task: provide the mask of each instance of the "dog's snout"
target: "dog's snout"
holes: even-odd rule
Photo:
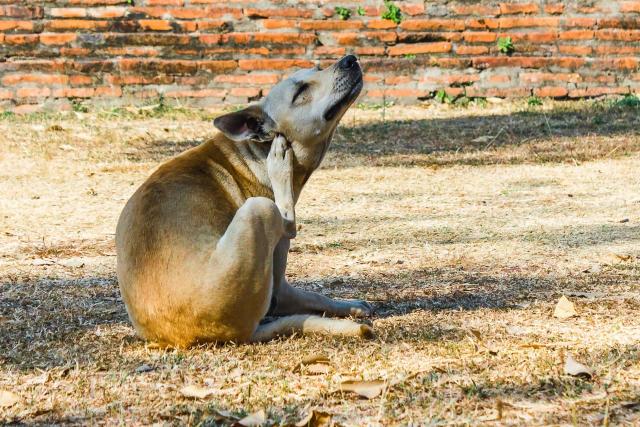
[[[339,61],[338,65],[340,69],[342,69],[347,70],[352,68],[357,62],[357,57],[353,55],[347,55]]]

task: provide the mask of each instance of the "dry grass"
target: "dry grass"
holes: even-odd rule
[[[37,424],[217,424],[216,410],[227,410],[238,416],[264,408],[271,424],[292,424],[314,406],[326,410],[342,425],[533,425],[566,424],[638,425],[640,421],[640,248],[640,146],[638,109],[613,107],[611,103],[579,102],[529,108],[522,104],[500,104],[462,109],[444,106],[402,108],[376,109],[354,109],[347,114],[325,167],[314,175],[300,201],[298,213],[303,227],[291,251],[289,276],[296,285],[335,296],[365,298],[375,303],[377,340],[367,342],[319,337],[295,337],[260,345],[229,345],[180,350],[155,349],[135,338],[117,289],[113,240],[116,218],[126,199],[159,162],[213,134],[208,113],[171,111],[147,116],[119,112],[1,118],[0,192],[0,388],[17,393],[20,403],[0,410],[0,423]],[[403,380],[372,401],[334,392],[341,380],[351,378]],[[325,353],[332,361],[330,373],[317,375],[291,371],[305,356]],[[563,358],[569,353],[595,370],[591,380],[563,375]],[[563,293],[575,302],[580,316],[562,321],[552,318],[554,303]],[[178,391],[187,384],[210,384],[221,393],[204,400],[185,399]],[[144,363],[152,370],[136,372]]]

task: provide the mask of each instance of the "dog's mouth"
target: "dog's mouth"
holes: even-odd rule
[[[346,92],[338,101],[326,110],[323,117],[326,121],[330,121],[334,119],[339,112],[344,111],[350,106],[352,102],[356,99],[363,87],[363,78],[361,73],[354,82],[353,86],[350,91]]]

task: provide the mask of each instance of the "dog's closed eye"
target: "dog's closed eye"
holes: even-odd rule
[[[299,96],[306,92],[309,87],[309,84],[305,83],[302,83],[297,89],[292,99],[292,104],[295,103]]]

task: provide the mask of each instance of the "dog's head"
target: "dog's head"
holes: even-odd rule
[[[288,141],[296,141],[304,145],[312,145],[326,142],[331,138],[338,123],[348,108],[359,94],[363,86],[362,71],[355,56],[349,54],[324,70],[314,69],[300,70],[271,89],[266,97],[245,109],[218,117],[214,121],[214,125],[228,137],[236,141],[250,140],[259,141],[270,141],[278,134],[283,134]]]

